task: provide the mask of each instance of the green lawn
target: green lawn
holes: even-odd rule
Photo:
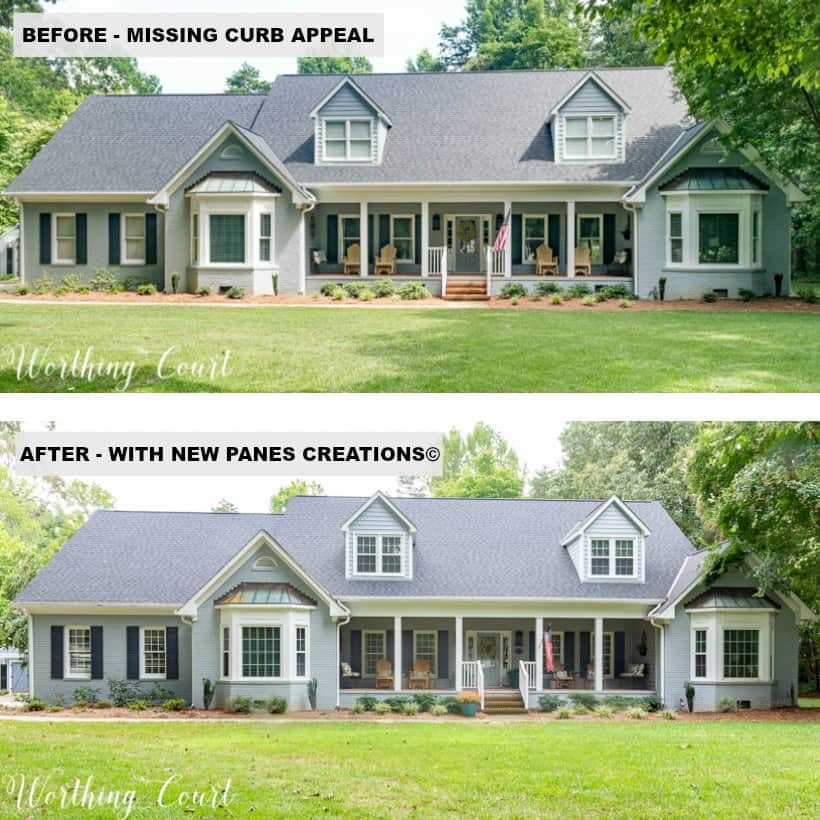
[[[400,309],[135,306],[28,305],[0,305],[0,391],[108,391],[118,382],[113,376],[93,380],[61,379],[57,371],[19,380],[15,367],[23,344],[29,359],[34,349],[45,350],[50,362],[83,354],[91,346],[96,361],[137,362],[131,390],[265,392],[595,392],[820,391],[820,316],[807,314],[671,311],[599,313],[460,309]],[[229,350],[228,377],[183,374],[159,380],[156,369],[160,355],[175,345],[169,363],[220,360]]]
[[[52,775],[52,787],[94,775],[94,789],[136,789],[138,804],[130,817],[184,817],[182,809],[157,811],[155,802],[163,781],[176,774],[182,776],[166,793],[168,803],[182,790],[221,788],[230,777],[233,800],[228,811],[196,811],[193,816],[304,817],[322,816],[513,817],[536,816],[649,818],[662,817],[817,817],[820,813],[820,723],[601,723],[417,724],[315,723],[273,724],[37,723],[3,723],[3,773],[6,780],[0,794],[0,817],[40,815],[31,808],[18,816],[7,788],[9,777]],[[60,817],[115,817],[114,811],[89,814],[78,810],[54,813]]]

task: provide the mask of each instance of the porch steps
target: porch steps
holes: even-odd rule
[[[485,301],[489,300],[486,288],[486,282],[482,280],[458,280],[448,279],[446,288],[446,292],[443,296],[443,300],[456,301]]]
[[[484,713],[490,715],[501,715],[526,714],[527,710],[525,706],[518,690],[502,690],[498,691],[486,690],[485,697]]]

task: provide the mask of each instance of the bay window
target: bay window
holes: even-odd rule
[[[281,676],[281,628],[277,626],[242,626],[242,678],[275,678]]]
[[[245,264],[245,213],[209,213],[209,243],[210,251],[209,258],[211,263]]]
[[[77,679],[91,679],[91,647],[90,626],[71,626],[66,629],[67,634],[65,667],[66,671],[65,677]]]
[[[700,212],[698,216],[698,262],[702,264],[737,264],[739,260],[739,213],[708,213]]]
[[[759,679],[759,665],[760,631],[756,629],[724,629],[723,634],[723,679]]]
[[[522,258],[524,262],[530,264],[535,262],[536,254],[536,250],[540,245],[545,243],[546,232],[545,229],[546,218],[543,216],[529,216],[525,215],[523,219],[524,224],[523,237],[523,253]]]
[[[763,682],[771,680],[773,665],[772,653],[774,646],[772,633],[774,613],[748,609],[722,610],[718,608],[693,608],[686,610],[691,616],[690,649],[690,675],[693,679],[713,681],[746,681]]]
[[[371,120],[365,119],[348,119],[344,120],[326,119],[323,124],[324,136],[324,146],[323,157],[325,161],[337,162],[350,161],[357,162],[370,161],[372,153],[372,140],[373,124]]]

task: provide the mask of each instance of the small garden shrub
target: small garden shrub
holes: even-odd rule
[[[367,287],[362,293],[360,297],[361,301],[370,301],[375,298],[374,294],[372,290]]]
[[[122,281],[122,285],[126,291],[136,291],[141,283],[143,284],[140,278],[134,274],[128,274]]]
[[[311,710],[316,710],[317,704],[318,682],[318,678],[314,677],[307,683],[308,700]]]
[[[591,288],[587,285],[583,283],[576,283],[567,289],[566,293],[571,298],[580,298],[591,293]]]
[[[350,282],[344,285],[343,289],[346,296],[353,299],[359,299],[368,288],[366,284],[361,282]]]
[[[244,298],[245,292],[243,288],[236,286],[232,286],[226,293],[227,298],[236,300]]]
[[[179,285],[181,277],[179,272],[175,271],[172,272],[170,277],[171,281],[172,293],[175,294],[179,291]]]
[[[393,295],[396,289],[392,280],[388,278],[378,280],[374,290],[376,297],[381,298]]]
[[[274,696],[267,700],[267,709],[270,714],[282,714],[286,712],[287,708],[287,701],[284,697]]]
[[[813,304],[817,302],[817,294],[814,288],[810,286],[797,286],[794,291],[796,296],[806,303]]]
[[[604,289],[596,291],[594,295],[594,300],[599,303],[606,302],[609,298],[606,287]]]
[[[89,282],[91,289],[95,291],[117,293],[123,290],[123,283],[119,280],[116,272],[104,267],[94,268],[94,272]]]
[[[593,709],[600,704],[600,699],[593,694],[581,692],[582,693],[574,693],[569,697],[573,704],[583,706],[588,709]]]
[[[664,706],[663,702],[657,695],[651,695],[640,699],[639,706],[648,712],[653,713],[660,711]]]
[[[540,696],[538,700],[541,710],[545,712],[553,712],[560,708],[563,702],[561,698],[555,695],[547,694]]]
[[[209,296],[211,293],[210,287],[205,285],[206,286],[201,286],[196,289],[195,295],[201,297]]]
[[[54,282],[53,278],[48,271],[42,271],[42,275],[33,281],[33,293],[36,295],[42,295],[51,291],[54,286]]]
[[[673,710],[666,709],[661,712],[661,716],[666,720],[676,720],[677,716]]]
[[[711,303],[716,302],[717,298],[717,294],[713,291],[709,290],[710,291],[705,291],[702,295],[702,299],[704,302]]]
[[[140,295],[154,295],[158,292],[156,286],[152,283],[142,283],[137,286],[137,293]]]
[[[60,705],[55,704],[47,707],[46,711],[50,713],[63,711],[64,707]]]
[[[618,302],[618,306],[622,309],[627,309],[631,307],[632,302],[628,299],[620,299]]]
[[[72,708],[79,710],[84,710],[90,708],[91,704],[86,701],[82,699],[78,699],[73,702]]]
[[[97,709],[110,709],[113,705],[111,701],[106,699],[101,699],[92,704],[92,708]]]
[[[515,306],[519,304],[519,297],[513,297],[510,301],[511,305]]]
[[[88,285],[82,285],[77,288],[76,293],[85,295],[90,293],[91,289]]]
[[[562,720],[570,719],[572,713],[570,709],[565,707],[558,709],[556,714],[556,718]]]
[[[721,712],[730,712],[737,711],[737,704],[735,699],[729,697],[725,697],[720,699],[718,703],[718,707]]]
[[[603,697],[601,702],[616,712],[622,711],[629,707],[633,701],[623,696],[617,695]]]
[[[275,272],[272,276],[272,284],[273,294],[278,297],[279,289],[279,274]]]
[[[166,711],[178,712],[183,711],[187,711],[189,708],[189,704],[184,699],[178,698],[171,698],[162,702],[162,708]]]
[[[746,288],[739,288],[738,293],[742,301],[747,302],[751,301],[755,297],[755,293],[753,290]]]
[[[446,715],[448,713],[448,709],[445,705],[441,704],[435,704],[430,711],[432,715],[437,717]]]
[[[357,701],[352,705],[351,710],[353,714],[361,714],[365,712],[365,709],[363,705]]]
[[[560,291],[558,284],[552,281],[539,281],[535,286],[536,293],[545,296],[556,293]]]
[[[364,695],[357,698],[356,704],[360,704],[365,711],[374,711],[375,707],[378,702],[377,697],[370,695]]]
[[[561,293],[555,292],[550,297],[550,303],[554,305],[559,305],[563,303],[563,297]]]
[[[234,697],[230,702],[230,711],[234,713],[249,714],[253,708],[253,699],[247,696],[243,696],[239,695]]]
[[[203,678],[203,704],[206,711],[210,709],[212,703],[215,695],[215,687],[210,678]]]
[[[72,696],[75,703],[78,701],[83,701],[88,704],[96,703],[100,694],[100,690],[96,688],[85,686],[87,687],[79,687],[73,690]]]
[[[527,292],[525,287],[522,283],[514,282],[505,284],[501,289],[500,294],[502,299],[510,299],[516,297],[521,297],[525,296]]]
[[[326,282],[321,285],[319,293],[323,296],[333,297],[337,291],[343,291],[341,284],[330,282]]]
[[[437,702],[436,696],[429,692],[418,692],[413,695],[413,700],[421,712],[430,712]]]
[[[115,706],[120,707],[127,706],[130,702],[140,699],[146,699],[146,696],[139,684],[133,681],[127,680],[109,679],[108,683],[111,700]]]
[[[374,708],[374,712],[379,715],[383,715],[391,713],[392,711],[390,707],[387,703],[382,702],[378,702]]]
[[[592,297],[594,296],[588,295],[583,297],[582,302],[583,306],[594,306],[596,299]]]
[[[5,696],[9,694],[9,691],[6,689],[0,689],[0,697]]]
[[[78,292],[81,287],[83,286],[82,281],[79,275],[74,273],[67,274],[62,278],[61,287],[67,289],[67,292]]]
[[[580,716],[587,714],[590,710],[586,707],[579,704],[572,707],[572,714]]]
[[[398,290],[399,297],[403,300],[415,300],[426,299],[432,297],[426,286],[418,282],[405,282]]]
[[[608,706],[602,705],[596,708],[595,713],[599,717],[605,719],[611,718],[614,714],[614,710]]]
[[[532,293],[528,298],[529,300],[533,302],[537,302],[542,301],[543,298],[541,294],[536,293]]]
[[[133,711],[146,711],[149,707],[149,701],[142,699],[138,699],[130,702],[127,708]]]
[[[383,702],[388,705],[392,712],[397,713],[402,713],[404,706],[411,702],[410,698],[403,696],[393,696],[391,697],[385,698]]]
[[[637,707],[630,707],[626,713],[628,718],[637,720],[641,720],[646,716],[646,712],[642,709]]]
[[[174,699],[178,697],[174,691],[155,682],[152,686],[148,693],[148,698],[152,703],[159,704],[170,699]]]
[[[26,285],[22,285],[17,288],[16,293],[17,295],[22,296],[26,295],[29,293],[29,289]]]
[[[67,288],[63,286],[58,286],[54,291],[54,295],[58,298],[69,294],[71,291]]]
[[[441,699],[441,705],[445,707],[446,711],[450,714],[461,714],[461,708],[459,703],[454,696],[449,696]]]
[[[410,716],[418,714],[420,710],[418,704],[413,702],[404,704],[402,709],[402,713]]]
[[[23,711],[30,712],[41,712],[46,710],[46,704],[42,700],[36,699],[32,699],[27,702],[23,708]]]
[[[604,287],[601,292],[602,292],[609,298],[615,299],[620,298],[631,298],[633,294],[625,284],[611,284]]]

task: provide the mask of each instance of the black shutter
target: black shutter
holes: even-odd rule
[[[354,673],[361,673],[362,643],[362,635],[361,630],[350,630],[350,654],[349,663]]]
[[[374,215],[369,213],[368,218],[368,258],[371,265],[375,264],[375,252],[376,240],[374,228]]]
[[[386,638],[385,657],[393,665],[395,660],[394,651],[395,642],[394,639],[394,630],[386,630]]]
[[[130,680],[135,680],[139,679],[139,627],[135,626],[128,626],[126,629],[126,658],[127,662],[126,677]]]
[[[548,217],[548,245],[551,249],[554,256],[560,256],[560,237],[561,233],[560,214],[550,214]]]
[[[413,654],[413,634],[412,630],[402,630],[402,671],[405,672],[412,670],[414,661]]]
[[[563,656],[562,658],[564,669],[569,672],[574,672],[574,632],[565,632],[563,636],[563,645],[562,650]]]
[[[536,646],[535,635],[534,631],[530,630],[528,636],[528,659],[532,661],[532,660],[536,660],[535,648]]]
[[[414,262],[419,265],[421,261],[422,222],[421,215],[417,214],[415,217],[415,234],[414,257]]]
[[[511,219],[512,264],[522,264],[522,215],[518,214],[514,214]]]
[[[39,242],[40,246],[39,253],[39,260],[40,264],[51,264],[51,213],[40,213],[39,218]]]
[[[616,677],[625,671],[625,633],[622,631],[616,631],[614,634],[614,673]]]
[[[389,214],[381,214],[379,217],[379,248],[391,242],[390,229],[390,218]]]
[[[145,259],[146,265],[156,265],[158,260],[157,241],[157,213],[146,213],[145,218]]]
[[[91,656],[91,680],[102,680],[104,675],[103,654],[103,626],[90,626]]]
[[[446,630],[438,630],[437,670],[432,670],[436,678],[449,678],[449,632]]]
[[[8,690],[8,671],[7,673],[8,665],[3,663],[0,667],[0,690]]]
[[[587,677],[587,668],[591,659],[591,633],[587,631],[582,631],[580,634],[580,646],[579,669],[579,674],[583,677]]]
[[[179,650],[178,627],[169,625],[166,629],[166,679],[171,680],[179,680]]]
[[[615,214],[606,213],[603,217],[603,260],[605,264],[610,264],[614,261],[615,249],[616,218]]]
[[[76,264],[81,265],[87,264],[87,213],[77,213],[75,216],[75,237],[76,245],[75,258]]]
[[[108,228],[109,238],[108,263],[111,265],[120,265],[120,213],[109,213],[108,218]]]
[[[327,243],[326,251],[327,261],[330,264],[338,264],[338,231],[339,227],[337,214],[328,214],[326,223],[327,227],[326,231],[327,235],[326,239]]]
[[[51,679],[63,679],[64,675],[64,626],[52,626],[51,627]]]

